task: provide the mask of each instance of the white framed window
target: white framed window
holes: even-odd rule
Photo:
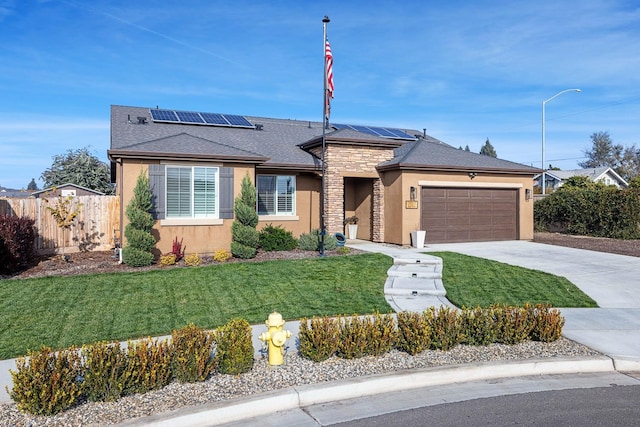
[[[295,176],[281,175],[257,175],[257,209],[259,215],[282,215],[291,216],[295,215],[295,197],[296,181]]]
[[[185,166],[178,166],[166,165],[166,218],[219,218],[219,196],[218,192],[219,172],[219,167]]]

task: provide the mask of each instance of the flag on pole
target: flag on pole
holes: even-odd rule
[[[333,58],[332,53],[328,39],[327,38],[325,45],[325,57],[326,61],[327,79],[327,85],[328,95],[333,98],[334,87],[332,66],[333,64]]]
[[[333,75],[333,58],[332,53],[328,39],[325,39],[325,62],[326,82],[325,105],[326,103],[325,114],[327,121],[329,120],[330,112],[330,101],[333,97],[334,88]]]

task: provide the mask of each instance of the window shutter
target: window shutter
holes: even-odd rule
[[[234,168],[222,167],[220,170],[220,189],[219,198],[220,202],[219,217],[222,219],[232,219],[234,216],[234,195],[233,191],[234,185]]]
[[[165,218],[165,166],[157,164],[149,164],[149,180],[153,206],[151,212],[153,218],[157,220]]]

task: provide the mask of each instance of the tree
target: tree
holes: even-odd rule
[[[62,256],[67,262],[70,258],[64,254],[64,250],[66,241],[65,236],[65,231],[71,227],[75,219],[80,213],[82,205],[81,203],[74,203],[74,196],[68,196],[66,197],[59,197],[53,202],[49,201],[46,197],[43,201],[49,205],[45,209],[50,212],[60,230],[61,229],[63,237]]]
[[[609,133],[605,131],[606,132],[594,132],[590,137],[592,142],[592,146],[591,150],[584,150],[587,160],[578,163],[579,166],[583,168],[610,167],[615,169],[622,155],[623,148],[622,145],[615,145],[611,139]]]
[[[256,229],[259,218],[256,209],[256,201],[257,197],[255,188],[252,183],[248,172],[243,179],[241,186],[241,194],[234,200],[234,212],[236,218],[232,225],[232,234],[231,251],[234,257],[247,259],[255,257],[259,243],[259,233]]]
[[[133,196],[126,208],[126,215],[129,221],[125,228],[125,236],[127,240],[127,244],[122,250],[122,257],[125,264],[137,267],[151,265],[154,260],[154,256],[152,252],[156,242],[151,232],[152,228],[154,224],[154,220],[150,212],[152,205],[152,196],[149,185],[149,179],[145,172],[141,172],[138,177]]]
[[[627,181],[635,176],[640,175],[640,150],[634,145],[629,147],[625,147],[620,144],[614,144],[608,132],[594,132],[591,136],[592,146],[591,150],[584,150],[587,160],[577,163],[583,168],[610,167],[624,179]]]
[[[39,190],[34,178],[32,178],[32,179],[28,185],[27,188],[27,190],[32,191],[37,191]]]
[[[488,138],[487,139],[485,143],[481,148],[479,153],[485,155],[487,155],[493,157],[497,157],[497,154],[494,148],[490,142]]]
[[[110,169],[108,164],[99,160],[96,156],[91,153],[88,147],[75,150],[69,149],[66,153],[53,156],[53,162],[51,167],[43,172],[41,177],[44,182],[45,188],[68,183],[76,184],[91,189],[109,194],[113,193],[113,187],[110,181]]]
[[[471,151],[468,145],[466,145],[464,151],[470,152]]]

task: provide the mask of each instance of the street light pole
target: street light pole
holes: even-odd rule
[[[545,107],[546,103],[565,93],[570,92],[581,92],[581,89],[567,89],[557,93],[550,98],[542,102],[542,160],[541,189],[541,193],[543,196],[546,194],[545,165]]]

